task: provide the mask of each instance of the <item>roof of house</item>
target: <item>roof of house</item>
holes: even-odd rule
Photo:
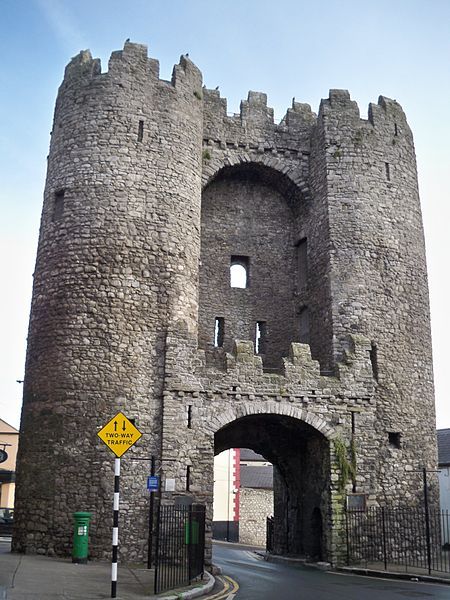
[[[240,488],[246,488],[273,489],[273,466],[259,466],[241,465],[240,470]]]
[[[7,422],[0,418],[0,433],[9,434],[19,434],[19,431],[15,428],[7,423]]]
[[[243,461],[267,462],[267,458],[266,460],[262,455],[258,454],[252,450],[247,448],[241,448],[240,451],[240,460]]]
[[[438,461],[439,465],[443,465],[450,464],[450,428],[445,429],[437,430],[438,456]]]

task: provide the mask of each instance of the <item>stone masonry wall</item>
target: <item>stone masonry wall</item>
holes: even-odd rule
[[[281,263],[283,271],[292,272],[292,288],[283,284],[284,302],[272,302],[279,309],[290,312],[293,323],[293,330],[285,336],[284,348],[292,341],[300,341],[300,311],[306,307],[310,310],[310,343],[313,356],[319,360],[324,371],[330,370],[333,360],[331,355],[332,339],[331,302],[327,278],[328,262],[328,224],[326,210],[326,195],[312,194],[311,189],[317,182],[310,174],[311,137],[317,120],[309,105],[294,102],[279,126],[273,123],[273,111],[268,107],[266,94],[250,92],[247,101],[241,103],[241,113],[230,118],[226,112],[226,101],[215,91],[205,90],[203,177],[203,226],[205,233],[201,241],[209,248],[208,206],[215,202],[223,202],[209,185],[219,175],[240,177],[249,184],[259,183],[281,195],[280,201],[290,207],[291,221],[290,227],[279,227],[276,247],[283,245],[290,253],[292,266]],[[203,305],[207,314],[211,307],[204,304],[217,294],[208,267],[200,269],[200,321],[203,317]],[[297,268],[296,244],[307,238],[307,280],[300,280]],[[219,247],[235,246],[237,228],[231,226],[231,213],[219,235]],[[258,218],[259,202],[248,202],[247,194],[242,193],[240,202],[245,206],[247,220],[252,214],[259,227],[265,226]],[[251,230],[242,229],[239,243],[247,246],[251,239]],[[206,347],[207,340],[211,340],[211,323],[200,338],[201,347]],[[279,288],[273,284],[269,296],[278,293]],[[269,284],[274,272],[268,269],[266,275]],[[259,235],[258,240],[261,245],[267,240]],[[234,193],[234,201],[240,195]]]
[[[229,447],[249,447],[262,454],[272,463],[282,465],[287,472],[300,474],[299,466],[295,467],[299,455],[294,446],[282,445],[289,431],[275,428],[271,434],[271,427],[277,419],[284,417],[297,424],[305,424],[323,440],[328,440],[329,465],[328,480],[322,479],[323,488],[317,490],[318,471],[314,468],[303,485],[294,477],[289,483],[291,492],[298,495],[304,491],[316,495],[319,506],[323,508],[329,557],[334,550],[329,531],[333,521],[331,506],[337,508],[343,503],[338,487],[338,472],[334,455],[333,439],[337,437],[346,440],[351,439],[352,413],[357,415],[358,427],[355,439],[357,446],[357,477],[358,491],[367,493],[369,504],[377,504],[377,498],[372,492],[375,486],[374,473],[378,442],[374,434],[375,391],[368,351],[371,346],[363,339],[353,340],[353,350],[346,353],[346,364],[339,364],[339,378],[320,375],[318,362],[311,360],[308,345],[292,344],[289,358],[284,360],[284,369],[281,375],[263,373],[261,357],[255,356],[252,342],[237,343],[233,353],[226,356],[227,366],[225,370],[214,371],[206,364],[205,353],[192,346],[191,350],[173,335],[167,339],[166,366],[166,390],[164,398],[162,472],[164,477],[176,479],[176,494],[192,494],[197,501],[211,503],[213,487],[212,459],[214,455]],[[299,428],[297,436],[301,445],[309,430]],[[186,475],[188,465],[190,469],[190,489],[186,489]],[[164,501],[173,502],[174,493],[166,493]],[[212,512],[207,512],[209,536]],[[260,419],[265,416],[268,420],[262,423]]]
[[[288,354],[290,341],[296,341],[293,299],[295,272],[295,263],[293,230],[293,216],[290,208],[279,194],[266,185],[232,179],[211,184],[202,197],[202,235],[200,281],[199,345],[203,348],[212,347],[215,317],[224,317],[224,349],[230,353],[235,339],[255,339],[256,322],[266,323],[267,333],[262,353],[265,366],[275,368],[280,366],[282,357]],[[230,260],[233,255],[246,256],[249,261],[248,286],[244,289],[230,287]],[[285,235],[281,237],[279,231],[284,231]]]
[[[243,544],[265,547],[266,543],[266,518],[273,515],[273,490],[245,488],[241,488],[239,495],[240,499],[239,542]]]

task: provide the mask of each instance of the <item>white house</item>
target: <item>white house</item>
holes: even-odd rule
[[[444,520],[448,523],[444,523],[443,532],[443,542],[450,545],[450,428],[437,431],[438,449],[439,478],[440,494],[440,507],[442,511],[446,511],[449,516],[444,516]]]

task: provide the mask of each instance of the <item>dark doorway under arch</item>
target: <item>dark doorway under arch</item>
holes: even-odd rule
[[[323,538],[323,525],[322,514],[320,508],[316,506],[312,512],[310,520],[310,532],[307,538],[309,541],[309,546],[306,551],[309,556],[315,560],[321,561],[323,558],[322,542]]]
[[[274,553],[288,555],[307,556],[314,559],[327,559],[328,537],[326,526],[329,514],[330,474],[329,443],[325,436],[308,424],[298,419],[283,415],[265,413],[242,417],[226,425],[216,432],[214,440],[215,455],[230,448],[250,448],[274,465]]]

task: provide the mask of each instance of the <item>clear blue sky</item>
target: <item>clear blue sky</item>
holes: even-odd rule
[[[187,52],[202,71],[207,88],[220,87],[221,95],[228,98],[228,112],[237,112],[249,89],[266,92],[278,120],[283,116],[295,95],[297,101],[310,103],[315,112],[330,88],[347,88],[365,116],[369,102],[376,102],[380,94],[397,99],[405,110],[415,137],[427,246],[432,311],[438,426],[450,427],[450,379],[447,375],[450,334],[448,309],[450,250],[450,188],[448,172],[450,168],[450,0],[379,0],[375,2],[348,0],[324,0],[317,2],[298,0],[164,0],[0,0],[0,116],[0,268],[2,291],[0,298],[0,416],[15,426],[19,425],[21,386],[14,380],[23,378],[26,337],[32,279],[54,102],[66,63],[81,49],[90,48],[94,56],[101,58],[104,70],[112,50],[121,49],[126,38],[149,45],[149,55],[160,60],[162,78],[168,78],[180,55]]]

